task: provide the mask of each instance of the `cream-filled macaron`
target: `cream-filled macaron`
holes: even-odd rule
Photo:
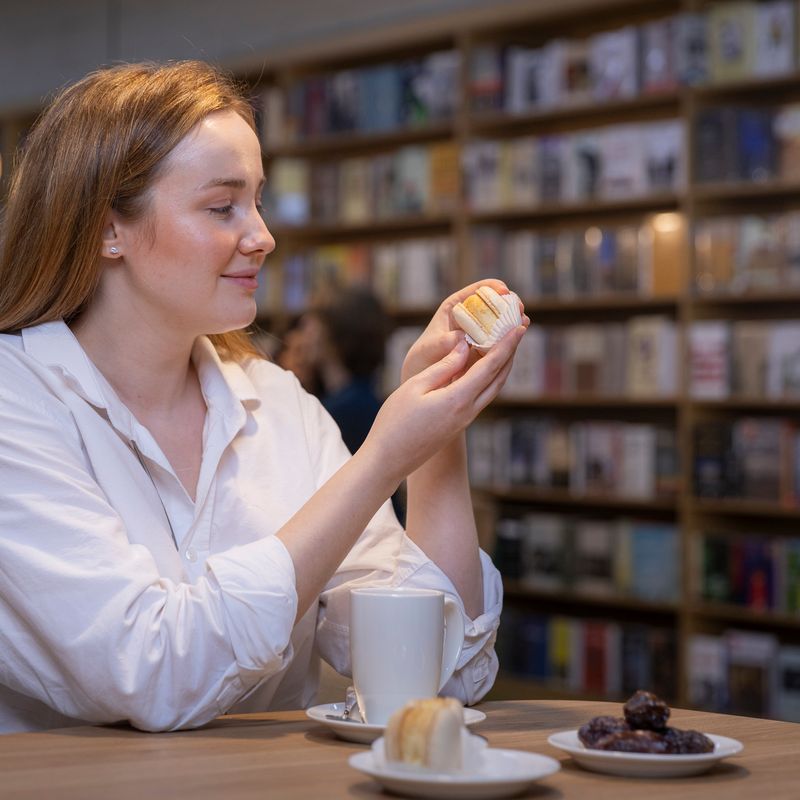
[[[437,771],[454,771],[463,767],[462,734],[464,727],[463,706],[454,698],[431,698],[409,702],[390,717],[385,732],[385,752],[387,760],[424,767]]]
[[[456,324],[466,333],[469,343],[481,349],[488,349],[512,329],[521,323],[520,301],[515,293],[500,294],[489,286],[481,286],[475,292],[453,308],[453,314]]]

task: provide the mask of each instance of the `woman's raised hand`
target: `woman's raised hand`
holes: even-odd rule
[[[402,384],[384,403],[365,443],[383,454],[383,461],[398,482],[420,466],[464,429],[499,393],[511,368],[514,352],[525,331],[526,325],[521,325],[511,331],[482,357],[473,361],[462,331],[450,330],[447,320],[451,307],[471,292],[469,286],[443,303],[433,321],[414,346],[416,353],[410,353],[412,364]],[[450,351],[438,356],[445,342],[451,342]],[[482,281],[480,285],[503,285],[498,281]],[[424,364],[428,360],[434,360],[430,365]]]
[[[485,279],[466,286],[443,301],[423,333],[410,349],[404,361],[401,373],[401,381],[404,381],[444,358],[465,335],[456,325],[453,318],[452,309],[482,286],[490,286],[501,294],[509,292],[506,285],[498,279]],[[468,363],[474,362],[479,356],[475,353],[471,353]],[[527,316],[523,316],[523,326],[527,327],[530,321]]]

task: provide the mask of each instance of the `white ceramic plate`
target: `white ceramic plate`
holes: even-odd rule
[[[559,761],[543,755],[514,750],[486,748],[483,752],[479,767],[472,771],[455,773],[442,773],[427,771],[417,773],[409,769],[385,764],[377,758],[373,750],[358,753],[350,757],[349,762],[352,767],[372,777],[386,789],[402,795],[426,798],[448,798],[454,800],[477,800],[481,798],[501,798],[519,794],[536,781],[560,770]]]
[[[590,770],[615,775],[631,777],[679,777],[702,773],[724,758],[738,754],[743,748],[742,742],[731,738],[709,734],[705,734],[714,742],[715,750],[709,753],[677,755],[663,755],[596,750],[585,747],[579,740],[577,730],[570,730],[551,735],[548,739],[549,744],[570,754],[577,763]]]
[[[348,741],[369,744],[383,734],[385,726],[327,718],[329,717],[341,717],[344,710],[344,703],[331,703],[314,706],[305,711],[308,717],[326,726],[339,737]],[[467,726],[473,725],[485,719],[486,715],[479,710],[466,707],[464,711],[464,721]]]

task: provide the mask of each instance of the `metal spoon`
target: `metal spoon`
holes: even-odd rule
[[[346,692],[346,697],[343,711],[341,715],[326,714],[325,717],[328,719],[345,722],[350,722],[363,725],[363,721],[360,717],[357,706],[357,699],[353,686],[348,686]],[[359,715],[354,717],[354,713]]]

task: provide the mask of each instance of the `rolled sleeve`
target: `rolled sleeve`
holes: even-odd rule
[[[447,575],[423,554],[425,561],[402,585],[440,590],[451,596],[461,609],[465,627],[465,639],[455,672],[442,690],[443,695],[456,697],[466,704],[473,704],[479,701],[493,685],[498,669],[498,662],[494,647],[503,601],[502,582],[498,571],[487,554],[480,550],[480,557],[483,581],[484,611],[474,619],[467,614],[460,596]],[[420,552],[418,548],[409,539],[409,544]]]
[[[290,639],[297,610],[297,597],[293,562],[282,541],[275,536],[264,540],[235,548],[210,557],[207,562],[207,570],[219,588],[225,622],[238,666],[246,684],[248,672],[258,679],[278,671],[292,658]]]

